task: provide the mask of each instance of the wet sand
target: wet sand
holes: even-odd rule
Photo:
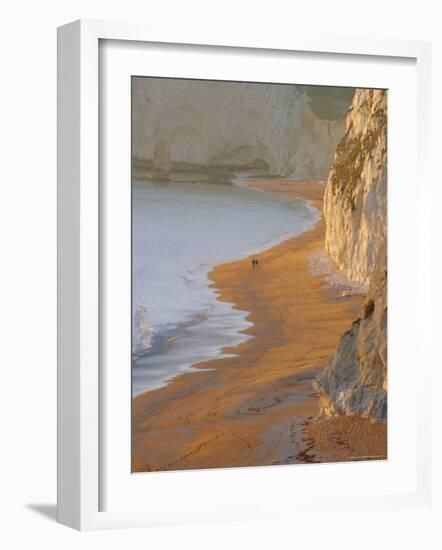
[[[219,294],[219,299],[235,304],[237,308],[250,312],[248,319],[254,324],[246,332],[255,337],[236,347],[224,350],[238,356],[199,363],[195,371],[178,376],[165,387],[142,394],[132,401],[132,468],[133,472],[264,465],[322,461],[365,459],[366,455],[384,456],[386,452],[386,427],[380,425],[374,426],[364,419],[340,419],[340,443],[336,443],[336,426],[329,420],[315,420],[319,412],[318,400],[311,385],[313,378],[326,364],[340,337],[355,319],[364,300],[362,295],[345,296],[337,289],[329,286],[324,277],[312,276],[309,267],[309,259],[312,253],[323,249],[325,227],[322,217],[313,229],[257,255],[259,265],[253,268],[251,258],[217,266],[209,275]],[[275,180],[263,180],[249,183],[255,187],[290,197],[306,200],[322,212],[323,184]],[[371,443],[367,444],[361,424],[371,426]]]

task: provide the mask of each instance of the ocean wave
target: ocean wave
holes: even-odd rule
[[[146,307],[143,305],[138,305],[133,312],[133,321],[132,344],[132,356],[138,356],[144,354],[150,350],[152,346],[152,340],[156,333],[155,329],[152,325],[146,318]]]
[[[209,271],[210,271],[214,264],[212,260],[208,258],[209,259],[202,260],[186,268],[185,273],[180,276],[188,287],[195,288],[199,288],[206,287],[208,283],[207,275]]]

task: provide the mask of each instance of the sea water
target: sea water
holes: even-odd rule
[[[210,183],[171,183],[134,180],[132,196],[132,365],[133,396],[160,387],[179,374],[190,370],[195,363],[209,359],[227,357],[221,350],[244,342],[251,337],[242,332],[251,325],[246,319],[248,312],[234,309],[232,304],[218,301],[216,289],[210,287],[208,275],[215,265],[246,257],[296,235],[314,226],[318,218],[319,213],[305,202],[240,186]]]

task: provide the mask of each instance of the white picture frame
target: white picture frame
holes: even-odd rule
[[[344,37],[322,37],[314,39],[297,34],[291,37],[283,36],[269,44],[261,35],[252,40],[222,33],[209,37],[203,33],[187,37],[185,29],[169,37],[149,26],[114,22],[76,21],[58,29],[58,286],[58,522],[82,530],[160,525],[187,522],[263,517],[282,513],[282,506],[300,513],[329,509],[331,500],[320,497],[293,502],[281,493],[281,506],[275,506],[274,496],[266,503],[264,498],[251,502],[244,513],[226,501],[224,508],[201,503],[200,508],[178,509],[168,512],[167,507],[154,512],[151,507],[102,509],[100,486],[103,476],[100,455],[102,451],[100,388],[100,300],[100,217],[99,130],[99,49],[101,40],[122,41],[128,43],[160,43],[227,48],[229,53],[268,50],[281,56],[288,52],[308,52],[319,55],[326,53],[338,56],[375,56],[383,58],[408,58],[416,62],[418,93],[417,162],[420,183],[419,206],[419,281],[419,312],[422,316],[421,333],[427,354],[420,367],[420,378],[416,387],[417,407],[416,423],[417,429],[416,489],[406,494],[398,492],[360,496],[335,496],[332,509],[344,512],[355,508],[365,511],[429,506],[431,501],[431,466],[430,433],[426,420],[430,415],[430,402],[424,390],[429,383],[432,362],[430,342],[431,334],[431,238],[429,210],[424,206],[431,203],[431,184],[428,173],[430,103],[429,92],[430,66],[430,44],[425,42],[392,41]],[[249,476],[242,469],[235,469],[235,477]],[[218,476],[226,476],[227,472],[217,472]],[[157,479],[155,484],[165,483]]]

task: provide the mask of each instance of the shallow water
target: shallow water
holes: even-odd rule
[[[208,273],[215,265],[242,258],[294,236],[312,227],[318,218],[318,213],[303,201],[298,201],[248,188],[210,183],[174,183],[133,181],[133,252],[132,256],[133,300],[133,395],[160,387],[177,375],[190,369],[193,363],[217,357],[227,357],[220,351],[225,347],[239,344],[250,337],[241,332],[251,325],[246,320],[247,313],[233,309],[232,305],[217,301],[215,289],[209,287]]]

